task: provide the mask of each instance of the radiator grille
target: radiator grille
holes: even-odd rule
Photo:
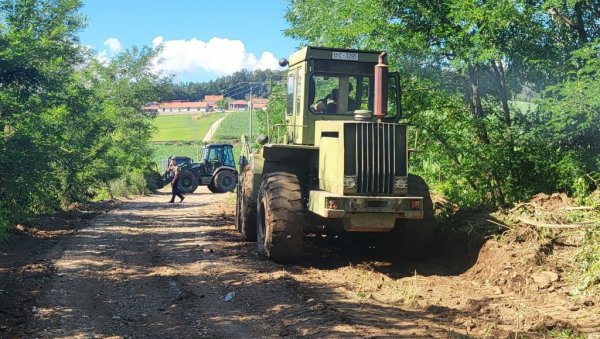
[[[391,123],[357,123],[345,125],[345,175],[357,175],[357,194],[393,194],[394,177],[406,175],[406,157],[405,126]]]

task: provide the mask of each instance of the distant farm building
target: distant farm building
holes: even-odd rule
[[[155,112],[161,115],[190,114],[201,112],[207,112],[216,110],[220,110],[216,103],[228,100],[222,95],[206,95],[203,101],[189,101],[177,100],[173,101],[156,103],[156,102],[143,106],[143,110],[151,112]],[[256,110],[260,109],[265,110],[268,103],[268,99],[262,98],[253,98],[251,103],[245,100],[232,100],[227,103],[228,110],[232,111],[247,110],[251,108]]]
[[[255,109],[259,109],[266,110],[268,102],[268,99],[264,98],[252,98],[252,108]]]
[[[211,107],[215,107],[217,102],[225,100],[223,95],[206,95],[204,99],[205,102]]]

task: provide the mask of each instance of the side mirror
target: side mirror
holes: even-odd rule
[[[263,145],[265,145],[269,140],[268,136],[264,135],[265,134],[260,134],[257,138],[256,140],[258,144]]]
[[[238,162],[240,171],[241,171],[248,165],[248,161],[245,155],[240,155],[239,160]]]

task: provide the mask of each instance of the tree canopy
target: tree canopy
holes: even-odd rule
[[[147,48],[127,50],[107,63],[100,63],[78,42],[78,32],[86,24],[79,12],[81,5],[79,0],[0,0],[0,233],[16,222],[34,214],[53,211],[75,202],[85,201],[103,194],[111,195],[111,182],[118,179],[127,181],[130,188],[145,189],[144,174],[150,163],[150,151],[147,144],[151,131],[150,116],[141,110],[142,105],[157,98],[159,89],[165,83],[150,71],[150,62],[157,51]]]
[[[334,47],[388,50],[390,65],[400,72],[403,84],[405,121],[419,131],[419,142],[424,151],[411,157],[412,170],[425,176],[437,190],[461,203],[499,205],[525,198],[540,191],[573,191],[575,183],[585,176],[598,176],[600,161],[598,145],[600,138],[597,88],[600,9],[596,1],[581,0],[565,1],[487,0],[398,1],[358,0],[348,7],[344,1],[291,0],[286,17],[291,26],[284,33],[307,44]]]

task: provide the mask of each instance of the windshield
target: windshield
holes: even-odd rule
[[[373,77],[369,75],[358,75],[315,73],[310,77],[309,84],[309,109],[312,113],[321,114],[353,114],[355,110],[368,110],[373,111]],[[390,78],[388,84],[388,113],[387,117],[396,117],[398,108],[396,104],[397,92],[397,85],[394,78]]]

